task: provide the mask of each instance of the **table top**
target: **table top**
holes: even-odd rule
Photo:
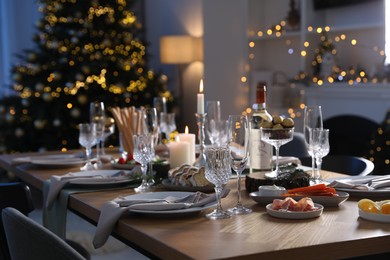
[[[359,218],[357,204],[358,198],[351,197],[338,207],[325,207],[323,214],[317,218],[302,220],[293,220],[274,218],[267,214],[264,206],[258,204],[250,198],[247,192],[242,190],[242,203],[253,210],[253,214],[234,216],[228,219],[218,220],[209,220],[203,216],[211,209],[189,216],[167,217],[154,217],[130,213],[119,220],[113,233],[116,237],[133,246],[160,258],[172,258],[189,259],[244,258],[275,257],[279,258],[284,257],[295,258],[304,255],[305,259],[342,258],[381,253],[390,251],[390,224],[372,222]],[[96,224],[100,213],[99,209],[105,202],[113,199],[120,195],[130,195],[135,193],[131,188],[72,194],[69,199],[69,208],[84,218]],[[25,164],[16,166],[12,164],[12,159],[21,156],[27,156],[24,154],[0,155],[0,166],[12,172],[23,181],[41,190],[43,181],[47,179],[52,175],[61,175],[78,169],[44,169]],[[236,180],[232,179],[227,186],[232,189],[229,195],[222,200],[223,208],[235,206],[237,195]],[[330,177],[345,176],[335,173],[323,171],[324,178]]]

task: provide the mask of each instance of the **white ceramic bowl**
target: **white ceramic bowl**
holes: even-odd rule
[[[280,196],[285,193],[286,193],[286,189],[284,187],[273,185],[261,185],[263,186],[259,186],[259,192],[260,196]]]

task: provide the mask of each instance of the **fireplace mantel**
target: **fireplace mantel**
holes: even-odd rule
[[[352,85],[338,83],[334,84],[331,84],[319,86],[311,86],[301,88],[304,92],[305,104],[310,105],[322,105],[323,118],[324,120],[338,115],[358,115],[370,119],[375,122],[382,123],[386,115],[386,111],[390,109],[390,84],[364,84]]]

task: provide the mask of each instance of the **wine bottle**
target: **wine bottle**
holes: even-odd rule
[[[250,173],[258,171],[266,171],[271,169],[272,163],[273,149],[271,145],[261,141],[261,133],[260,129],[261,125],[264,121],[272,121],[272,116],[267,112],[266,107],[266,86],[265,82],[258,82],[256,90],[256,103],[252,105],[253,112],[250,118],[250,164]]]

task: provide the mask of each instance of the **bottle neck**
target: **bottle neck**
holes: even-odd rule
[[[256,111],[261,110],[265,110],[266,108],[266,103],[256,103],[252,105],[252,109]]]

